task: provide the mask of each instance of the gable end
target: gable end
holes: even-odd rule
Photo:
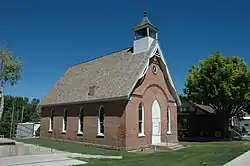
[[[162,61],[159,61],[159,66],[162,70],[163,71],[165,80],[170,90],[170,92],[173,96],[177,105],[177,106],[181,106],[181,101],[178,94],[171,76],[165,60],[159,45],[158,41],[155,40],[152,44],[150,48],[150,49],[147,54],[149,54],[148,59],[145,65],[144,69],[141,73],[140,75],[135,81],[134,85],[130,91],[128,95],[129,96],[131,95],[136,86],[138,81],[145,76],[146,73],[150,65],[150,60],[155,56],[160,57],[158,58]]]

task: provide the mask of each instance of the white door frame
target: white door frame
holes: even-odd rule
[[[152,105],[152,144],[156,144],[161,143],[161,109],[158,101],[155,99]]]

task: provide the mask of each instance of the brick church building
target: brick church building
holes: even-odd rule
[[[52,89],[43,100],[41,104],[41,137],[78,141],[87,144],[111,148],[131,150],[134,149],[147,147],[151,145],[156,145],[165,142],[177,143],[177,108],[181,103],[172,79],[170,75],[168,67],[158,40],[158,29],[150,21],[145,11],[144,16],[141,22],[133,29],[135,36],[133,40],[133,46],[92,60],[81,63],[69,68],[64,74],[56,83]]]

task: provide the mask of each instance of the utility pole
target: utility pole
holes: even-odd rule
[[[12,129],[13,125],[14,111],[15,107],[13,103],[12,115],[11,120],[10,136],[11,139],[12,137]]]
[[[21,118],[21,124],[23,121],[23,116],[24,110],[24,106],[22,107]]]
[[[4,105],[4,89],[3,80],[0,80],[0,98],[1,96],[0,105],[0,120],[1,120],[3,113],[4,107],[3,109]],[[2,74],[3,70],[3,51],[0,47],[0,71]]]
[[[1,83],[0,88],[0,96],[1,98],[0,103],[0,121],[1,119],[3,114],[4,108],[4,90],[3,83],[1,80],[1,82],[0,85]]]
[[[17,111],[17,124],[19,121],[19,108]]]

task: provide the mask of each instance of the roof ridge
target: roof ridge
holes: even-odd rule
[[[77,63],[67,68],[71,68],[85,63],[95,60],[108,56],[119,52],[122,51],[133,48],[130,46],[131,47],[126,47],[126,48],[111,52],[112,53],[105,54],[105,55],[90,59],[79,63]]]

